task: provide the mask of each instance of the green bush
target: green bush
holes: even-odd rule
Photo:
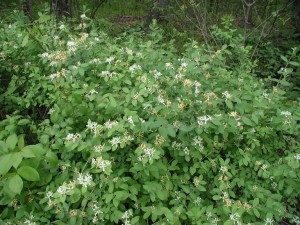
[[[3,113],[18,111],[1,122],[0,181],[1,222],[8,224],[173,224],[272,224],[283,220],[299,224],[299,213],[300,175],[299,121],[300,115],[299,102],[288,99],[281,85],[267,86],[265,80],[255,78],[251,72],[253,64],[249,59],[248,47],[242,48],[238,41],[227,31],[216,30],[216,36],[230,37],[220,50],[213,52],[195,42],[186,44],[184,53],[178,58],[173,44],[163,42],[163,31],[152,25],[153,32],[147,37],[139,33],[112,38],[97,29],[85,18],[87,23],[71,29],[67,24],[57,24],[50,16],[40,14],[40,19],[29,28],[17,22],[11,25],[1,24],[1,56],[3,60],[0,67],[1,79],[8,78],[7,88],[0,90]],[[231,55],[242,56],[235,60]]]

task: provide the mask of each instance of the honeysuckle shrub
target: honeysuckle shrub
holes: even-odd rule
[[[1,91],[1,99],[4,112],[18,111],[4,119],[0,124],[0,185],[1,223],[8,224],[198,224],[274,224],[284,221],[299,225],[300,160],[299,137],[299,101],[288,99],[281,83],[256,78],[252,72],[253,63],[248,59],[250,46],[243,48],[227,30],[223,36],[234,38],[233,44],[228,43],[215,51],[211,51],[195,42],[187,43],[182,54],[177,53],[172,42],[165,43],[162,30],[152,26],[153,32],[147,36],[140,33],[111,38],[96,27],[83,15],[82,22],[78,27],[56,22],[50,16],[40,14],[41,18],[30,27],[18,22],[9,25],[1,23],[1,79],[8,78],[6,85]],[[231,62],[232,51],[243,59],[243,63]],[[216,28],[215,32],[220,36],[222,32]]]

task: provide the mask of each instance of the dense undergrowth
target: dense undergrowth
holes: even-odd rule
[[[297,93],[289,94],[290,90],[298,90],[291,81],[297,80],[299,65],[297,61],[297,49],[293,49],[288,57],[281,55],[281,68],[276,77],[272,74],[266,79],[255,74],[257,62],[251,60],[252,46],[244,46],[242,37],[227,23],[223,29],[214,27],[214,36],[223,44],[220,49],[213,50],[194,41],[186,44],[182,53],[177,52],[172,41],[166,43],[162,30],[153,25],[151,34],[135,33],[113,38],[104,33],[83,15],[84,23],[74,26],[57,22],[51,16],[40,14],[40,18],[31,25],[24,24],[21,19],[10,24],[1,23],[0,77],[1,81],[0,98],[1,105],[0,140],[0,223],[7,224],[241,224],[276,224],[281,221],[299,225],[300,163],[299,130],[300,109]]]

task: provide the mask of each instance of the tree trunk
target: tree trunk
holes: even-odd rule
[[[71,17],[71,0],[51,0],[51,12],[56,15],[59,19],[63,17]]]
[[[254,5],[256,2],[256,0],[253,0],[253,1],[249,3],[245,1],[244,2],[246,7],[245,22],[245,29],[247,29],[251,27],[252,26],[253,26],[252,10]]]
[[[146,30],[149,30],[149,26],[155,18],[155,20],[160,20],[166,17],[166,9],[168,5],[168,0],[154,0],[150,5],[147,16],[146,17],[144,28],[145,26]]]
[[[25,15],[31,20],[33,19],[32,3],[32,0],[26,0],[22,2],[22,9]]]

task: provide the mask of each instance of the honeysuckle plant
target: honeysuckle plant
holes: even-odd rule
[[[70,29],[68,24],[58,23],[46,15],[41,14],[35,26],[26,29],[19,22],[9,25],[1,23],[1,75],[8,73],[10,78],[6,89],[1,92],[4,107],[7,111],[18,110],[15,114],[1,121],[0,144],[0,168],[0,200],[1,208],[0,221],[6,224],[171,224],[275,224],[281,221],[299,224],[299,162],[300,158],[299,139],[299,102],[287,99],[283,85],[254,77],[252,70],[254,63],[250,62],[249,52],[250,46],[242,47],[242,40],[231,30],[223,31],[215,27],[216,38],[229,36],[222,47],[214,51],[194,41],[187,43],[183,53],[178,54],[172,42],[164,42],[162,30],[152,25],[153,32],[146,37],[140,33],[111,38],[96,27],[85,17],[88,29],[79,24],[78,29]],[[9,158],[12,154],[20,155],[19,164]],[[232,61],[232,52],[243,60]]]

